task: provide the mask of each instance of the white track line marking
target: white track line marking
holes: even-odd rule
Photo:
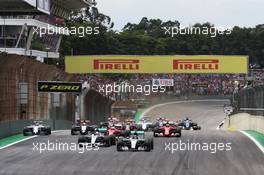
[[[249,134],[244,131],[240,131],[242,130],[238,131],[240,132],[246,136],[252,141],[256,144],[256,145],[262,152],[264,155],[264,147],[254,138]]]

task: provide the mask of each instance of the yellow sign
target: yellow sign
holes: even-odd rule
[[[201,56],[180,56],[176,55],[174,56],[67,56],[65,61],[66,67],[66,72],[71,73],[173,73],[196,74],[248,74],[248,56],[219,56],[215,55]]]

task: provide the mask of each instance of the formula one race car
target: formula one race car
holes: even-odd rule
[[[161,136],[166,137],[173,137],[171,136],[181,137],[181,127],[178,126],[171,123],[167,122],[165,125],[156,127],[153,131],[154,138],[155,137]]]
[[[42,124],[42,121],[33,121],[33,124],[29,126],[24,127],[23,130],[23,134],[24,136],[33,135],[42,135],[42,134],[46,135],[50,135],[51,133],[51,128],[50,126],[46,126]]]
[[[153,138],[145,138],[145,134],[144,131],[131,131],[129,137],[121,139],[117,142],[117,151],[145,151],[149,152],[154,149],[153,140]]]
[[[167,123],[167,120],[164,118],[160,118],[162,117],[156,119],[156,123],[154,123],[153,127],[160,127],[165,126],[163,125]]]
[[[98,126],[108,128],[109,126],[108,122],[100,122],[100,125]]]
[[[98,127],[95,125],[90,125],[90,122],[86,120],[84,120],[79,122],[78,122],[74,125],[72,126],[71,131],[71,135],[75,135],[79,134],[83,135],[87,135],[89,131],[90,132],[95,131],[95,129]]]
[[[111,145],[115,145],[115,137],[112,135],[107,135],[107,128],[98,128],[100,129],[96,129],[96,131],[90,133],[90,135],[84,136],[80,136],[78,139],[78,143],[79,147],[83,147],[86,144],[90,144],[91,146],[106,147],[110,147]]]
[[[110,117],[110,119],[109,117],[107,121],[108,125],[108,126],[112,126],[120,122],[119,119],[118,119],[114,117]]]
[[[129,136],[130,132],[131,131],[117,129],[116,127],[110,127],[110,129],[109,127],[107,131],[108,135],[112,136],[110,135],[112,135],[117,138],[121,137],[125,137]]]
[[[140,120],[140,121],[136,123],[137,127],[138,130],[149,131],[149,130],[153,130],[154,126],[150,119],[146,117],[145,117],[141,119]]]
[[[125,130],[125,126],[121,123],[117,123],[113,125],[110,127],[114,127],[118,130]]]
[[[192,121],[191,119],[187,118],[183,120],[184,121],[179,122],[179,126],[183,127],[182,128],[182,129],[187,130],[192,130],[190,129],[197,130],[201,130],[201,126],[198,126],[198,124],[193,122]]]
[[[138,127],[135,121],[136,120],[131,119],[127,119],[126,121],[125,119],[124,126],[126,131],[134,131],[138,130]]]

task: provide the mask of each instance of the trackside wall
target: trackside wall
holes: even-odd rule
[[[241,114],[237,114],[230,116],[230,123],[229,128],[231,128],[235,130],[254,130],[260,133],[264,134],[264,117],[262,116],[256,116],[245,113],[239,113]]]
[[[109,98],[100,94],[100,93],[92,89],[88,91],[84,99],[84,107],[85,105],[84,114],[84,119],[87,119],[96,124],[103,121],[106,121],[107,118],[110,117],[111,113],[111,106],[113,102],[114,101]]]
[[[75,81],[75,76],[68,74],[54,66],[44,64],[28,57],[11,54],[2,53],[0,56],[0,138],[14,134],[21,133],[23,127],[28,124],[33,120],[43,120],[50,124],[53,129],[59,129],[70,128],[71,124],[74,119],[75,113],[75,94],[59,94],[59,104],[54,105],[53,98],[54,94],[46,93],[39,93],[37,90],[37,81]],[[28,92],[26,95],[28,99],[26,103],[21,103],[20,87],[20,83],[26,83],[28,86]]]

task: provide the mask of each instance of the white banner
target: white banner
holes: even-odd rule
[[[172,79],[153,79],[152,82],[153,87],[154,85],[159,86],[166,86],[167,87],[174,86],[174,80]]]

